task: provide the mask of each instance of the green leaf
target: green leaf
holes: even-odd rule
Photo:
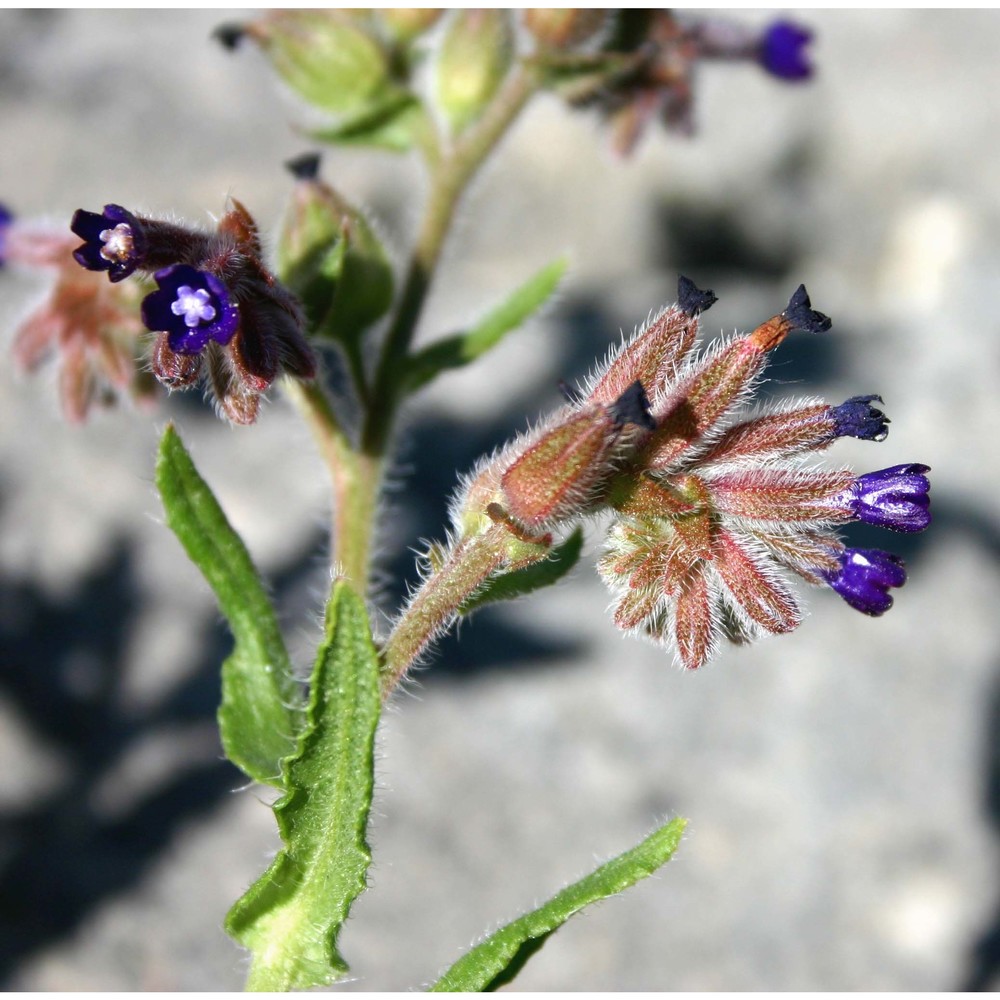
[[[381,706],[378,676],[378,659],[363,603],[342,580],[335,584],[327,610],[325,639],[314,667],[306,726],[297,750],[283,765],[288,792],[273,806],[284,846],[269,868],[232,908],[226,920],[227,932],[253,952],[248,989],[272,991],[301,990],[327,985],[348,971],[335,943],[353,900],[365,889],[365,876],[371,857],[365,834],[373,786],[373,742]]]
[[[469,331],[438,341],[417,352],[405,361],[404,385],[407,391],[412,392],[428,383],[443,371],[460,367],[476,359],[501,341],[505,334],[518,327],[544,304],[554,292],[568,265],[567,258],[560,258],[542,269],[487,315]]]
[[[460,607],[459,614],[465,615],[484,605],[498,601],[514,599],[555,583],[570,571],[578,560],[582,550],[583,538],[582,529],[578,527],[566,540],[554,548],[545,559],[513,571],[491,578]]]
[[[301,722],[301,689],[294,677],[274,611],[241,537],[233,530],[207,483],[201,478],[175,429],[170,424],[162,435],[156,468],[156,483],[165,508],[167,523],[214,591],[235,638],[235,649],[222,668],[222,703],[218,714],[225,755],[253,779],[281,787],[280,760],[292,752]]]
[[[542,906],[500,929],[457,961],[430,990],[440,992],[475,992],[492,991],[510,982],[526,962],[565,921],[589,904],[619,893],[657,870],[671,858],[679,843],[687,822],[679,817],[659,829],[637,846],[606,863],[591,874],[564,889]]]

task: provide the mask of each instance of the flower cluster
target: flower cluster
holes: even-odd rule
[[[101,213],[77,210],[70,228],[84,242],[73,251],[74,260],[89,272],[107,272],[111,283],[119,282],[136,272],[150,273],[157,287],[144,298],[140,307],[143,324],[156,334],[150,364],[157,381],[171,389],[189,388],[204,379],[226,417],[236,424],[250,424],[256,419],[261,397],[282,370],[304,380],[315,376],[315,356],[303,333],[303,317],[298,302],[264,265],[256,224],[243,205],[233,199],[231,209],[221,217],[215,233],[207,234],[171,223],[137,215],[118,205],[106,205]]]
[[[807,50],[813,34],[807,29],[783,19],[758,29],[717,17],[694,20],[681,20],[668,10],[621,10],[602,48],[610,73],[596,75],[569,95],[573,104],[596,106],[611,124],[615,149],[624,156],[631,152],[650,124],[657,120],[671,129],[687,132],[693,131],[694,79],[699,62],[713,60],[755,63],[770,75],[784,82],[800,82],[811,78],[813,71]]]
[[[878,616],[892,605],[888,591],[905,583],[903,561],[886,552],[846,548],[836,532],[854,520],[903,532],[921,531],[930,523],[928,467],[909,463],[857,476],[849,470],[817,468],[810,460],[839,437],[884,441],[889,425],[875,395],[856,396],[836,406],[812,399],[749,415],[744,411],[772,351],[793,331],[823,332],[831,320],[814,309],[801,285],[784,310],[749,333],[697,350],[699,317],[716,299],[681,277],[677,303],[663,310],[610,358],[580,393],[548,420],[482,465],[467,481],[454,507],[456,538],[460,541],[505,525],[512,555],[539,558],[551,541],[550,531],[580,516],[611,510],[612,518],[599,570],[615,597],[614,620],[619,627],[651,637],[674,649],[681,665],[696,669],[713,655],[724,637],[741,643],[763,635],[792,631],[802,619],[799,604],[785,577],[789,571],[811,583],[829,586],[855,609]]]

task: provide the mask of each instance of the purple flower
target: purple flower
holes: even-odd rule
[[[768,26],[762,35],[757,56],[759,63],[768,73],[784,80],[793,81],[808,79],[812,74],[812,67],[807,58],[805,48],[812,39],[812,32],[791,22],[785,21],[777,21]]]
[[[927,528],[931,520],[929,491],[930,485],[924,473],[930,471],[928,466],[920,464],[905,464],[862,475],[856,478],[851,486],[839,499],[844,502],[855,518],[866,523],[903,532],[918,532]]]
[[[179,354],[198,354],[211,339],[223,345],[229,343],[239,327],[239,307],[231,298],[226,285],[214,275],[185,264],[177,264],[156,272],[154,276],[159,288],[145,297],[141,307],[143,322],[150,330],[167,332],[170,349]]]
[[[13,220],[13,215],[4,204],[0,203],[0,267],[4,267],[6,254],[5,252],[6,234]]]
[[[847,436],[865,440],[882,441],[887,437],[889,419],[879,410],[870,404],[874,401],[883,402],[880,396],[874,394],[853,397],[836,407],[831,407],[830,415],[834,422],[834,437]]]
[[[107,270],[112,282],[120,281],[129,276],[144,259],[146,248],[146,239],[142,225],[137,218],[121,206],[108,203],[101,214],[80,209],[75,212],[70,227],[73,233],[85,241],[73,254],[74,259],[84,268],[94,271]]]
[[[888,594],[889,587],[902,587],[906,579],[905,565],[901,558],[890,553],[879,550],[857,549],[847,548],[840,555],[839,570],[822,573],[830,586],[852,607],[870,616],[880,616],[892,606],[893,598]]]

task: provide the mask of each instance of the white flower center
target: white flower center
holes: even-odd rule
[[[171,305],[171,311],[178,316],[183,316],[186,327],[193,328],[203,322],[208,322],[215,318],[216,310],[210,303],[210,293],[204,289],[194,289],[184,284],[177,289],[177,297]]]
[[[100,232],[99,237],[103,244],[99,254],[106,260],[116,262],[127,262],[134,253],[134,244],[132,231],[129,225],[125,223],[120,223],[112,229],[107,229]]]

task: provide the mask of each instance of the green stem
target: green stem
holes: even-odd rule
[[[538,70],[526,65],[513,71],[483,116],[463,134],[450,150],[442,150],[433,135],[426,138],[425,156],[431,175],[431,188],[422,226],[414,246],[404,283],[382,350],[368,397],[359,448],[344,433],[324,389],[318,382],[305,384],[286,382],[288,393],[310,427],[332,478],[334,495],[332,561],[334,572],[348,577],[361,594],[367,594],[379,496],[388,446],[401,394],[401,375],[457,206],[468,184],[540,85]]]
[[[523,66],[512,72],[496,98],[483,115],[432,168],[431,189],[423,224],[416,241],[394,319],[383,343],[363,439],[364,450],[376,453],[382,452],[391,433],[400,391],[400,370],[407,356],[458,203],[468,184],[539,86],[538,73]]]
[[[384,649],[381,682],[383,700],[388,697],[429,644],[448,629],[455,619],[459,609],[504,562],[506,545],[511,537],[501,525],[494,525],[482,534],[461,541],[452,548],[444,562],[427,577],[396,623]]]
[[[333,488],[331,563],[335,574],[350,579],[361,595],[367,592],[370,558],[370,532],[368,528],[373,522],[380,474],[379,463],[370,456],[357,450],[342,429],[328,397],[318,381],[306,383],[286,378],[284,385],[285,390],[309,426],[331,477]]]

